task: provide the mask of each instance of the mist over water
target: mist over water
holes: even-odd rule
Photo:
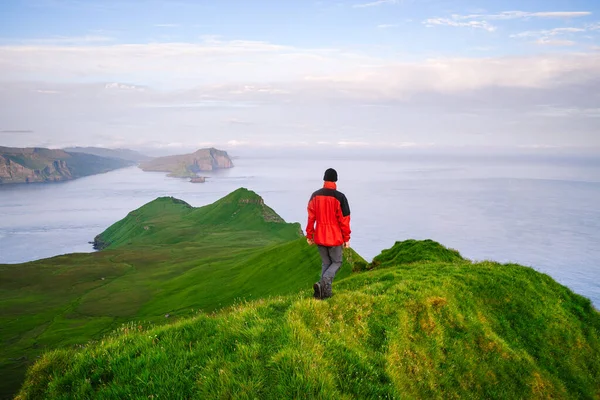
[[[159,173],[144,172],[134,167],[63,183],[0,186],[0,263],[18,263],[67,253],[93,251],[90,242],[98,234],[131,211],[160,196],[174,196],[197,207],[211,203],[239,187],[245,187],[255,191],[288,222],[306,223],[306,205],[311,193],[321,187],[323,171],[329,167],[337,168],[339,176],[338,189],[348,196],[352,214],[352,247],[369,260],[397,240],[430,238],[456,250],[469,259],[520,263],[544,272],[591,300],[600,307],[600,162],[594,158],[558,156],[473,156],[422,154],[400,154],[396,152],[366,152],[304,153],[284,152],[259,154],[239,151],[233,169],[205,173],[209,178],[205,184],[194,184]]]

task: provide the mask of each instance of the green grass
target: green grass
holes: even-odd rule
[[[312,398],[331,399],[374,398],[597,398],[600,392],[600,317],[588,300],[573,293],[547,276],[525,267],[487,262],[472,264],[466,261],[450,263],[425,261],[356,274],[336,281],[333,298],[326,301],[313,300],[307,290],[291,295],[240,303],[214,314],[202,313],[169,326],[153,327],[138,323],[125,325],[99,342],[78,350],[70,349],[46,353],[30,370],[19,398],[98,399],[143,398]]]
[[[99,339],[128,321],[143,320],[159,324],[171,323],[200,309],[209,312],[232,305],[236,301],[293,293],[311,286],[320,274],[320,260],[316,249],[307,245],[299,232],[299,224],[287,224],[254,193],[243,188],[208,206],[196,209],[178,199],[160,198],[134,211],[99,235],[107,247],[104,251],[88,254],[72,254],[16,265],[0,265],[0,337],[2,348],[0,355],[0,398],[16,391],[22,382],[26,367],[47,350],[86,343],[92,339]],[[341,277],[349,275],[352,267],[346,261],[340,273]],[[353,260],[363,260],[349,249],[347,256]]]
[[[408,264],[416,262],[447,262],[451,263],[465,261],[458,251],[446,248],[440,244],[431,240],[408,240],[400,242],[396,242],[392,248],[384,250],[377,256],[373,260],[370,266],[374,268],[382,266]]]
[[[241,188],[212,204],[198,209],[172,197],[159,198],[134,211],[98,236],[96,243],[105,250],[90,254],[73,254],[17,265],[0,265],[0,337],[2,344],[0,367],[2,394],[15,393],[22,383],[19,399],[128,398],[309,398],[332,399],[377,398],[600,398],[600,314],[582,297],[532,269],[516,265],[489,262],[473,263],[433,241],[398,241],[368,264],[349,248],[345,253],[345,262],[334,284],[334,297],[325,301],[312,300],[310,287],[320,274],[320,260],[315,248],[307,245],[298,224],[287,224],[253,192]],[[351,274],[352,268],[369,270]]]

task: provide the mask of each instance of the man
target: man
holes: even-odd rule
[[[336,183],[338,178],[337,173],[334,169],[330,168],[325,171],[323,188],[313,193],[308,204],[308,222],[306,230],[307,241],[309,245],[317,244],[322,261],[322,269],[321,280],[314,284],[314,297],[320,299],[332,297],[332,282],[342,263],[343,248],[349,247],[350,233],[350,209],[345,195],[337,190]]]

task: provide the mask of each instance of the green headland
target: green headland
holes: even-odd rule
[[[474,263],[435,242],[410,240],[396,243],[369,263],[349,248],[343,268],[334,284],[334,297],[325,301],[313,300],[311,286],[320,274],[320,261],[316,249],[305,244],[299,224],[286,223],[253,192],[241,188],[213,204],[198,209],[174,198],[159,198],[134,211],[99,235],[94,242],[101,251],[89,254],[72,254],[16,265],[0,265],[1,355],[2,394],[22,399],[223,398],[315,398],[332,399],[377,398],[600,398],[600,316],[590,301],[529,267],[491,262]]]

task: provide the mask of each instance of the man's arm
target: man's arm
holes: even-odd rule
[[[343,240],[345,245],[350,241],[351,228],[350,227],[350,210],[348,202],[344,195],[340,200],[340,212],[338,215],[338,222],[339,222]]]
[[[311,198],[308,204],[307,210],[308,214],[308,220],[306,230],[306,236],[310,245],[311,243],[314,239],[315,228],[314,227],[316,220],[314,205],[314,198]]]

